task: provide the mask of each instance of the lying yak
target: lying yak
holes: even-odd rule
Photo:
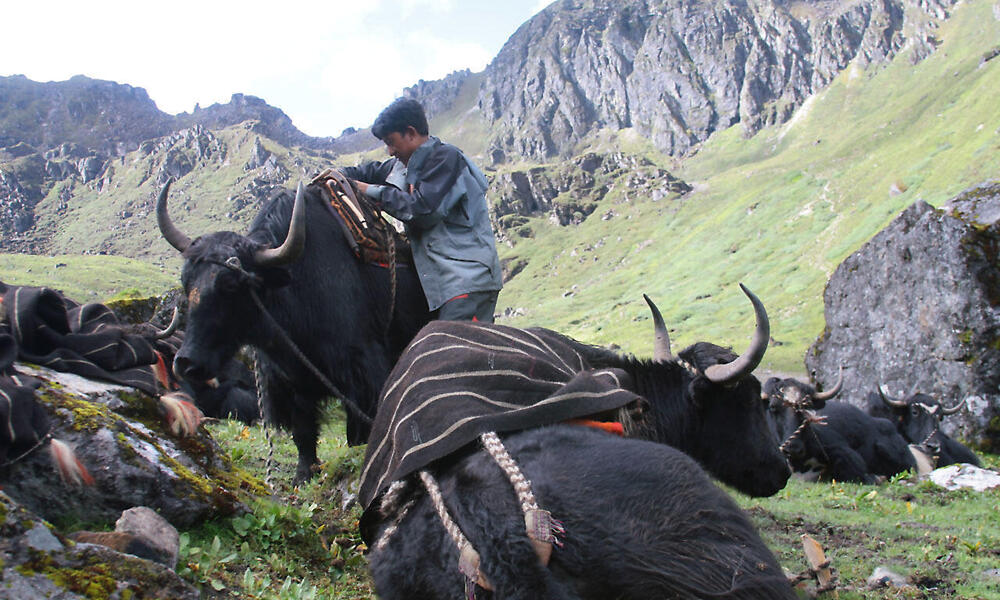
[[[776,435],[782,442],[781,447],[795,472],[814,474],[822,479],[871,484],[916,466],[906,442],[887,419],[871,417],[849,403],[830,400],[840,392],[843,381],[842,373],[835,386],[827,392],[817,392],[814,387],[792,378],[785,379],[771,378],[764,385],[764,397],[769,403],[768,415]]]
[[[940,426],[944,417],[957,413],[964,406],[965,400],[954,406],[946,407],[929,394],[915,393],[905,399],[893,398],[881,385],[877,393],[868,394],[867,405],[869,414],[885,417],[895,423],[898,431],[908,442],[920,448],[933,458],[933,466],[940,467],[958,463],[966,463],[979,466],[980,462],[974,453],[968,448],[941,431]]]
[[[548,330],[434,321],[419,332],[388,378],[368,448],[359,496],[363,506],[362,533],[371,545],[370,566],[378,595],[385,599],[470,597],[482,586],[501,599],[606,598],[795,598],[781,570],[740,509],[704,475],[698,463],[725,482],[753,495],[771,495],[783,487],[790,473],[767,424],[758,381],[750,374],[763,356],[769,336],[767,317],[761,302],[744,288],[757,314],[757,330],[749,350],[740,356],[702,341],[673,356],[661,317],[650,301],[657,333],[654,361],[640,360],[581,343]],[[616,414],[625,421],[623,432],[646,440],[624,438],[586,426],[555,424],[597,414]],[[502,443],[508,459],[497,458],[497,431],[508,432]],[[599,429],[612,429],[606,419],[596,419]],[[489,451],[476,450],[477,437]]]

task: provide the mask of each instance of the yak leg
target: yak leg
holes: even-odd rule
[[[298,462],[295,476],[293,480],[293,485],[297,485],[308,481],[312,478],[319,463],[317,456],[317,445],[319,429],[318,414],[318,405],[321,399],[295,394],[295,409],[291,413],[292,425],[292,436],[298,452]]]

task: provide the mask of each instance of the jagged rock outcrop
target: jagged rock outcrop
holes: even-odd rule
[[[403,96],[410,97],[420,101],[429,120],[436,116],[444,113],[452,107],[460,92],[462,87],[471,75],[471,70],[464,70],[456,71],[439,80],[427,81],[421,79],[414,85],[404,89]]]
[[[831,386],[841,365],[845,366],[843,398],[862,406],[866,395],[885,383],[893,395],[904,396],[917,391],[934,395],[949,405],[968,398],[966,410],[946,419],[943,428],[995,452],[1000,449],[1000,254],[1000,183],[993,183],[966,190],[941,211],[918,200],[836,269],[824,292],[826,329],[805,357],[805,367],[824,383]]]
[[[671,194],[684,194],[691,190],[690,186],[646,159],[621,153],[604,154],[588,153],[560,165],[502,172],[492,179],[490,192],[493,208],[493,225],[501,241],[512,242],[518,237],[528,237],[533,234],[527,224],[527,217],[548,213],[551,221],[563,226],[579,224],[594,212],[600,202],[615,185],[625,185],[629,193],[648,195],[652,200],[657,201]]]
[[[880,61],[895,55],[903,46],[907,6],[942,19],[954,0],[762,1],[751,2],[636,0],[612,3],[560,0],[536,15],[514,34],[487,68],[477,103],[493,134],[489,154],[496,163],[514,157],[539,160],[571,154],[575,145],[596,129],[633,127],[671,155],[684,153],[716,131],[740,122],[748,135],[767,125],[785,121],[806,98],[823,87],[852,60]]]

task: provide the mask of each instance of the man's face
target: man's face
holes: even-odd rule
[[[414,127],[410,126],[403,132],[391,132],[385,135],[383,142],[385,143],[388,154],[400,160],[404,165],[408,164],[409,159],[413,153],[427,138],[418,134]]]

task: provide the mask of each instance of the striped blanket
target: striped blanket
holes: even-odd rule
[[[359,498],[366,511],[388,485],[472,443],[483,433],[521,430],[598,414],[635,403],[636,408],[646,401],[628,390],[632,386],[628,375],[620,369],[592,369],[564,336],[545,329],[522,329],[482,323],[435,321],[422,328],[393,368],[383,390],[364,462]]]
[[[121,323],[113,312],[102,304],[93,303],[80,305],[52,289],[26,286],[7,286],[0,282],[0,334],[9,333],[17,346],[19,360],[86,377],[134,387],[152,395],[157,395],[157,380],[152,366],[159,361],[152,342]]]

